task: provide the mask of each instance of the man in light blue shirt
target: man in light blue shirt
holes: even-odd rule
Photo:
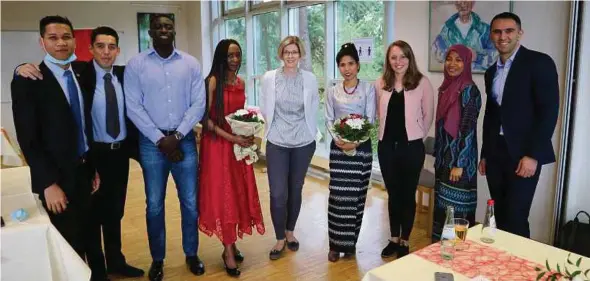
[[[502,104],[502,100],[504,88],[506,81],[507,77],[515,57],[521,45],[518,45],[510,57],[504,62],[499,58],[497,59],[496,66],[496,71],[493,80],[492,92],[492,96],[497,103],[501,106]],[[503,129],[500,125],[500,135],[503,135]]]
[[[126,66],[124,78],[127,114],[140,131],[140,161],[143,171],[147,201],[146,213],[150,250],[153,260],[148,276],[150,280],[162,280],[166,241],[164,207],[167,179],[171,171],[175,181],[181,206],[183,249],[186,256],[186,263],[193,274],[200,275],[205,272],[204,266],[197,255],[198,246],[197,169],[197,158],[196,142],[192,129],[203,117],[206,105],[205,87],[200,65],[194,57],[184,52],[175,49],[173,44],[175,35],[173,20],[165,15],[154,15],[150,21],[149,33],[153,41],[153,47],[132,58]]]

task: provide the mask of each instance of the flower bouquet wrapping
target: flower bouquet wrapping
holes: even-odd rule
[[[251,109],[240,109],[233,113],[226,116],[225,118],[232,130],[234,134],[246,137],[254,136],[264,128],[264,121],[261,115],[258,111]],[[235,143],[233,147],[235,158],[239,161],[245,158],[248,165],[257,162],[259,158],[257,152],[258,146],[255,144],[249,147],[243,147]]]
[[[350,114],[337,119],[334,123],[330,130],[334,136],[345,142],[359,144],[364,142],[370,139],[370,130],[372,126],[367,118],[359,114]],[[343,152],[350,156],[356,155],[356,149],[349,150]]]

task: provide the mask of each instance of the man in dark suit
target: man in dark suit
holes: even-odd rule
[[[92,272],[92,281],[107,280],[107,267],[109,273],[121,275],[127,277],[138,277],[143,275],[144,271],[127,264],[121,249],[121,221],[124,211],[129,171],[129,158],[138,159],[138,130],[126,116],[125,101],[123,89],[123,82],[124,66],[117,66],[113,65],[120,51],[118,44],[119,38],[117,32],[109,27],[102,26],[92,30],[90,51],[93,55],[93,60],[89,62],[73,62],[81,68],[81,86],[86,94],[85,98],[91,102],[91,111],[94,142],[91,145],[92,155],[98,172],[101,177],[101,188],[92,198],[91,211],[86,254],[87,260]],[[17,74],[35,79],[43,79],[42,74],[38,72],[35,65],[27,64],[18,68]],[[106,257],[106,269],[101,239],[101,225]]]
[[[495,16],[491,23],[491,37],[499,54],[498,61],[485,72],[485,83],[487,99],[483,128],[483,140],[479,170],[482,175],[486,175],[491,196],[495,202],[495,215],[498,228],[526,237],[530,237],[528,217],[541,170],[542,165],[556,161],[551,139],[557,122],[559,107],[559,90],[557,70],[554,61],[546,54],[528,49],[520,45],[519,41],[523,33],[520,18],[512,13],[502,13]]]
[[[52,223],[78,254],[83,258],[85,245],[89,203],[92,192],[98,188],[98,179],[89,152],[89,146],[93,140],[90,106],[90,101],[84,97],[78,78],[81,70],[70,63],[75,59],[74,51],[76,46],[71,22],[66,18],[58,16],[48,16],[40,20],[40,45],[46,51],[46,56],[39,68],[45,80],[33,80],[16,76],[11,83],[12,107],[18,142],[30,167],[32,191],[38,193]]]

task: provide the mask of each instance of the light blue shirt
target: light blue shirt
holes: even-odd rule
[[[520,47],[520,44],[510,57],[506,61],[504,64],[498,56],[496,70],[493,80],[492,91],[493,97],[500,106],[502,105],[503,92],[508,74],[515,57]],[[500,134],[503,134],[503,129],[501,126],[500,130]]]
[[[112,66],[108,72],[113,76],[111,80],[115,89],[119,114],[120,133],[116,139],[114,139],[107,133],[106,122],[106,104],[105,85],[104,76],[108,73],[93,60],[93,64],[96,74],[96,85],[91,113],[92,115],[93,129],[94,141],[98,142],[111,143],[125,140],[127,134],[126,130],[124,109],[125,103],[123,89],[116,76],[114,75]]]
[[[68,89],[67,82],[65,78],[65,74],[66,70],[55,64],[47,60],[43,61],[53,74],[60,85],[65,95],[66,100],[70,103],[70,99]],[[74,72],[70,64],[67,70],[70,70],[72,72],[72,76],[77,88],[80,105],[80,111],[82,115],[82,123],[85,146],[86,151],[88,151],[88,140],[86,134],[85,128],[86,124],[85,125],[84,98],[81,89],[77,80],[77,78],[79,75],[78,73]]]
[[[184,52],[175,49],[169,58],[161,58],[154,49],[150,48],[134,57],[127,64],[124,77],[125,81],[124,90],[126,101],[127,115],[134,123],[142,134],[155,143],[164,136],[160,130],[175,130],[185,135],[192,133],[193,128],[203,117],[206,106],[206,96],[203,78],[200,65],[196,58]]]

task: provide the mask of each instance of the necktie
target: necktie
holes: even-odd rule
[[[114,139],[116,139],[120,133],[119,114],[118,104],[117,100],[116,93],[114,86],[112,82],[112,76],[109,72],[103,76],[104,81],[104,85],[106,104],[106,130],[108,134]]]
[[[80,106],[80,101],[77,87],[73,79],[75,79],[72,74],[71,70],[67,70],[64,74],[66,80],[71,110],[75,121],[77,126],[77,138],[78,156],[80,156],[85,152],[86,148],[83,129],[84,130],[82,118],[82,114]]]

